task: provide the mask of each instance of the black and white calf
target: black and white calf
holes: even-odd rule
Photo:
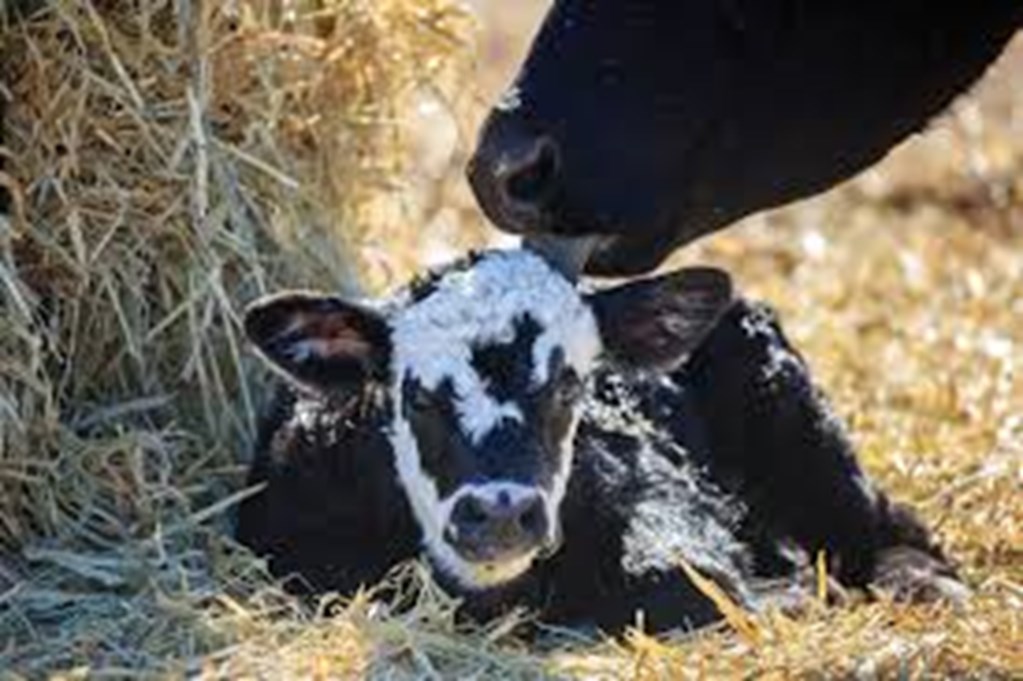
[[[652,629],[699,625],[719,615],[679,570],[680,557],[719,580],[738,598],[754,603],[757,579],[793,575],[802,552],[826,549],[834,572],[846,584],[863,585],[881,577],[916,586],[947,585],[948,566],[922,526],[871,487],[854,460],[847,438],[768,310],[733,298],[729,277],[716,269],[691,269],[586,295],[526,250],[477,255],[418,282],[393,299],[374,307],[317,294],[287,293],[255,303],[246,316],[246,332],[268,362],[288,379],[265,420],[250,480],[267,486],[240,509],[239,538],[269,558],[275,574],[300,577],[301,589],[350,591],[376,581],[399,562],[425,555],[442,584],[465,597],[465,610],[482,618],[514,604],[531,606],[548,622],[593,624],[613,632],[633,621],[638,610]]]

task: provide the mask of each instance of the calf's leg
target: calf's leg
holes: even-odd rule
[[[807,364],[786,338],[774,313],[766,307],[740,300],[727,314],[683,369],[674,375],[703,430],[710,472],[732,493],[738,495],[749,507],[749,518],[763,528],[768,536],[793,540],[812,554],[825,549],[837,578],[847,585],[863,586],[879,576],[894,574],[923,575],[928,570],[893,570],[885,563],[911,556],[935,574],[952,572],[929,532],[909,510],[893,503],[868,480],[858,463],[845,428],[811,378]]]

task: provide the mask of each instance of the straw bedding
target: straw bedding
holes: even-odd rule
[[[929,149],[910,149],[873,175],[824,199],[774,216],[697,247],[684,258],[729,265],[748,289],[775,302],[857,434],[865,463],[897,496],[918,505],[960,563],[976,598],[960,610],[857,599],[841,607],[812,604],[800,615],[732,613],[719,629],[664,642],[635,632],[624,641],[585,643],[562,631],[551,649],[530,648],[513,637],[514,619],[471,630],[455,625],[452,602],[411,565],[395,572],[399,604],[366,594],[307,607],[284,596],[258,561],[229,539],[230,511],[242,495],[243,460],[262,398],[262,375],[238,336],[238,310],[253,296],[288,285],[353,290],[404,277],[421,259],[413,244],[436,197],[409,204],[424,188],[407,179],[417,143],[409,116],[425,99],[457,108],[472,51],[473,22],[454,0],[260,0],[214,3],[162,0],[38,0],[0,3],[0,99],[5,103],[0,186],[9,196],[0,224],[0,677],[12,676],[411,677],[533,678],[548,675],[603,677],[973,676],[1007,678],[1023,675],[1023,332],[1022,145],[1005,111],[1023,111],[1014,96],[987,95],[994,114],[966,106]],[[947,172],[936,157],[956,160]]]

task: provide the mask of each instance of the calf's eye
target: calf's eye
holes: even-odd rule
[[[407,379],[402,387],[403,409],[406,413],[420,413],[429,412],[435,409],[437,402],[436,396],[433,391],[428,390],[417,381]]]
[[[424,388],[418,386],[412,393],[410,397],[410,405],[413,410],[419,412],[429,411],[435,407],[436,402],[433,394]]]

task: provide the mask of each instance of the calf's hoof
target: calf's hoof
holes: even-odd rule
[[[917,603],[935,603],[942,602],[957,605],[963,605],[971,596],[971,590],[960,581],[953,567],[943,560],[921,550],[904,546],[899,546],[883,550],[879,555],[872,587],[900,602]]]

